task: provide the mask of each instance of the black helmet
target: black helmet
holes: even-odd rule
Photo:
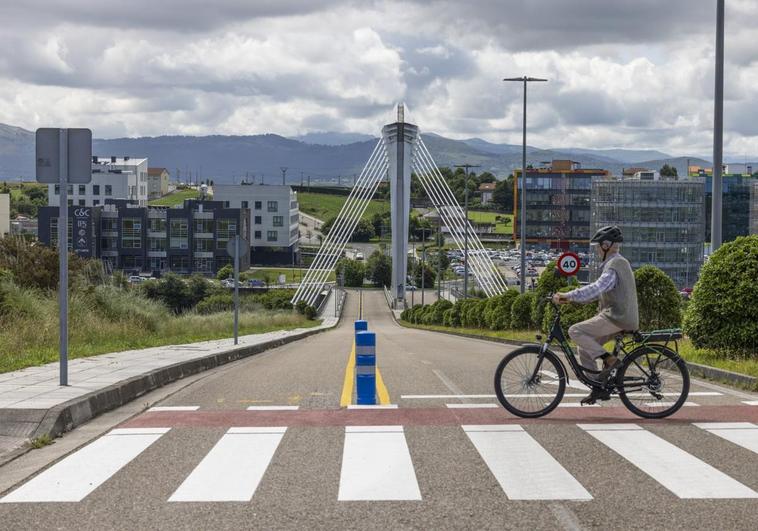
[[[614,243],[618,243],[623,242],[623,238],[622,233],[619,227],[614,225],[605,226],[597,230],[590,241],[590,243],[600,244],[605,241],[608,241]]]

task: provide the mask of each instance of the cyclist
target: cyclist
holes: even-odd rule
[[[593,386],[592,392],[580,403],[590,405],[597,401],[610,399],[610,393],[606,387],[610,377],[614,375],[621,362],[618,358],[605,351],[604,344],[623,331],[636,331],[639,325],[637,295],[635,279],[630,264],[619,252],[620,243],[624,240],[621,231],[617,226],[607,226],[600,228],[593,236],[589,244],[595,248],[598,258],[602,260],[602,273],[595,282],[569,292],[555,294],[552,299],[557,305],[572,302],[583,304],[599,300],[599,311],[596,316],[570,327],[568,333],[577,346],[581,364],[585,368],[598,371],[597,359],[602,359],[604,367],[597,377],[598,386]]]

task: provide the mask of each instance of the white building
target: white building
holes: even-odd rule
[[[10,194],[0,194],[0,238],[10,233]]]
[[[106,199],[124,199],[136,203],[140,206],[147,206],[148,196],[148,159],[144,158],[118,157],[105,157],[93,156],[92,169],[92,181],[87,184],[69,184],[68,189],[68,199],[70,205],[94,207],[104,205]],[[59,206],[60,191],[59,185],[48,184],[48,206]]]
[[[246,208],[250,209],[251,232],[252,236],[251,247],[255,248],[259,247],[278,248],[291,255],[298,252],[298,241],[299,207],[296,193],[292,191],[291,186],[243,184],[238,185],[220,184],[213,184],[213,201],[223,201],[228,208]],[[259,263],[254,256],[253,262]]]
[[[148,199],[156,199],[168,194],[169,188],[169,180],[170,176],[168,171],[164,168],[155,167],[157,168],[148,168]]]

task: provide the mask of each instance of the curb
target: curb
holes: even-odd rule
[[[758,378],[751,376],[726,370],[685,361],[691,376],[699,377],[712,380],[718,381],[729,385],[753,390],[758,388]],[[393,314],[393,319],[400,327],[450,335],[473,339],[478,339],[498,343],[519,346],[534,344],[533,342],[496,338],[456,332],[435,330],[402,324]]]
[[[226,351],[166,366],[120,382],[46,410],[40,409],[8,409],[0,412],[0,421],[15,424],[19,430],[28,433],[27,438],[32,440],[46,434],[53,439],[102,414],[117,408],[149,392],[185,377],[205,371],[264,352],[335,328],[341,319],[341,317],[332,327],[307,330],[296,334],[255,345],[232,348]],[[0,457],[0,466],[10,461],[29,450],[28,444]]]

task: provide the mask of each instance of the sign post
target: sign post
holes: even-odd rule
[[[576,253],[570,252],[564,252],[558,259],[556,265],[557,268],[560,273],[565,276],[572,276],[577,274],[581,266],[581,262],[579,257]]]
[[[227,243],[227,253],[233,257],[234,277],[234,295],[233,299],[234,303],[234,344],[238,345],[238,326],[239,304],[239,260],[240,252],[248,247],[248,243],[241,236],[236,235]]]
[[[68,206],[68,183],[82,184],[91,182],[92,136],[90,129],[71,129],[41,128],[36,131],[35,144],[36,166],[36,177],[39,183],[58,184],[60,190],[59,197],[58,238],[59,260],[59,385],[68,386]],[[76,239],[75,229],[72,236]]]

